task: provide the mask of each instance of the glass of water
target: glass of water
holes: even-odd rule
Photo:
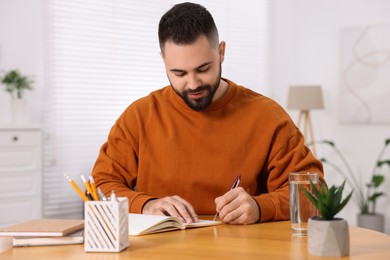
[[[307,236],[307,230],[308,220],[312,217],[320,215],[317,208],[312,204],[304,193],[302,189],[304,188],[310,192],[313,192],[310,184],[310,180],[316,185],[318,186],[318,182],[319,176],[317,173],[303,172],[293,172],[289,174],[289,188],[290,196],[289,194],[290,204],[290,214],[292,230],[293,235],[300,236]]]

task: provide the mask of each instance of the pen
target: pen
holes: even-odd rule
[[[110,201],[113,202],[117,202],[117,198],[115,193],[113,189],[110,197]]]
[[[241,180],[241,175],[238,175],[234,182],[233,183],[229,191],[237,187],[238,187],[239,184]],[[219,212],[217,211],[213,219],[214,222],[219,214]]]
[[[87,196],[83,193],[74,181],[66,174],[64,174],[64,176],[69,182],[75,190],[83,200],[84,202],[88,201],[88,200]]]
[[[107,198],[103,193],[100,188],[99,186],[97,189],[97,191],[101,201],[107,201],[108,199]]]
[[[90,192],[88,192],[87,190],[86,195],[89,201],[94,201],[94,200]]]

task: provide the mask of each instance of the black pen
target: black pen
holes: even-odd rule
[[[241,175],[238,175],[234,182],[233,183],[229,191],[237,187],[238,187],[239,184],[241,180]],[[214,222],[219,214],[219,212],[217,211],[213,219]]]

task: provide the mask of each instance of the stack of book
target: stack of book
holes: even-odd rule
[[[36,220],[32,220],[6,227],[0,228],[0,236],[13,237],[13,247],[22,246],[39,246],[54,245],[77,244],[82,244],[84,240],[83,232],[84,228],[84,220],[72,219],[40,219]]]

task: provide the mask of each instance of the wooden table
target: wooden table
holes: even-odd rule
[[[292,237],[290,229],[290,221],[247,225],[224,225],[178,231],[135,237],[130,237],[130,247],[120,253],[85,253],[83,245],[73,245],[37,247],[11,248],[0,254],[0,260],[13,259],[33,260],[58,259],[67,259],[76,260],[80,259],[97,260],[142,259],[232,259],[238,260],[245,259],[259,259],[263,260],[270,259],[274,260],[283,259],[336,259],[334,258],[324,258],[308,255],[307,250],[307,237]],[[385,234],[357,227],[350,227],[351,256],[340,259],[390,259],[390,236]]]

